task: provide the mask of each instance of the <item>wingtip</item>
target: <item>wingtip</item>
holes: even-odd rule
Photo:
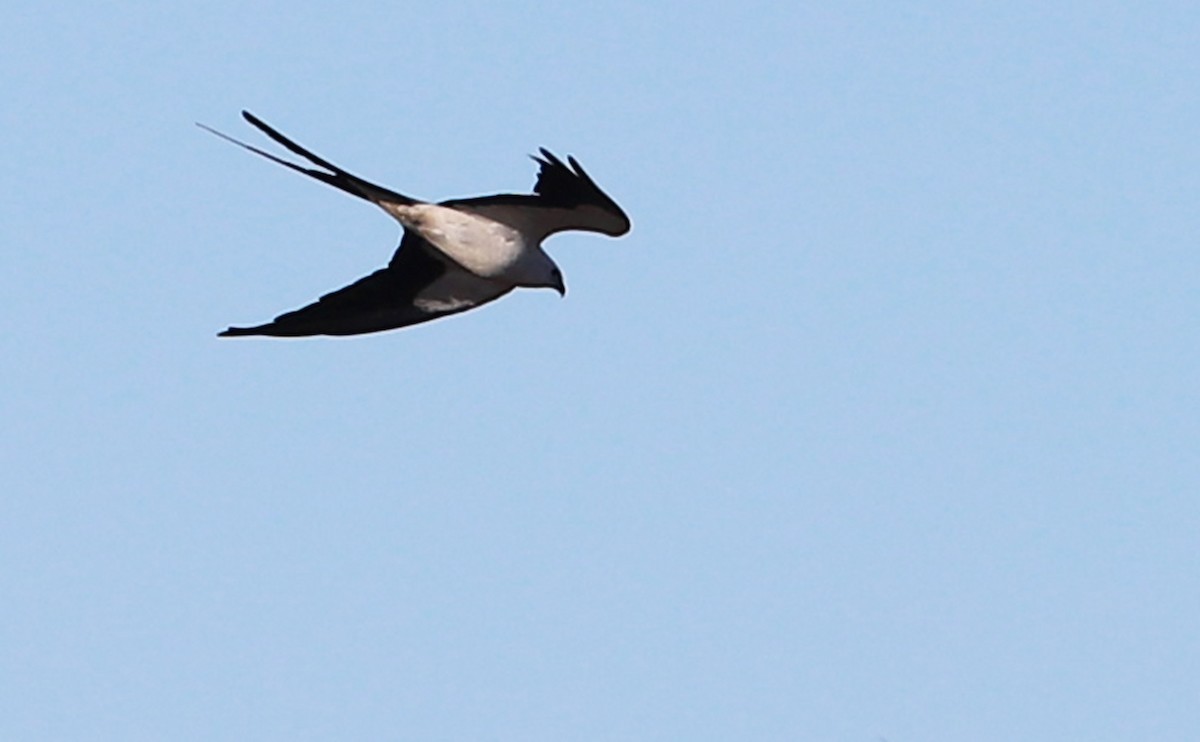
[[[545,148],[540,148],[540,151],[549,163],[557,167],[566,167],[560,158]]]
[[[571,167],[578,176],[590,182],[593,182],[589,175],[585,171],[577,160],[572,156],[568,155],[567,160]]]

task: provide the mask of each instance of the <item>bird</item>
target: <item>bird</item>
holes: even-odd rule
[[[631,231],[630,219],[617,203],[598,187],[573,156],[563,161],[543,147],[532,157],[539,169],[532,194],[502,194],[427,202],[403,195],[358,177],[298,144],[248,111],[241,112],[244,120],[306,163],[300,165],[199,123],[200,128],[251,152],[378,206],[402,225],[402,238],[388,265],[305,306],[255,326],[232,326],[217,334],[221,337],[257,336],[286,337],[362,335],[401,328],[474,309],[501,298],[517,288],[552,288],[565,297],[566,289],[561,270],[542,248],[543,240],[561,231],[578,230],[619,237]]]

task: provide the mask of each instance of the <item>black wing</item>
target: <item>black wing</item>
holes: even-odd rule
[[[567,164],[542,147],[539,156],[531,156],[540,165],[533,195],[504,194],[442,201],[441,205],[468,210],[529,231],[540,239],[555,232],[572,229],[598,232],[612,236],[621,236],[630,230],[631,222],[619,205],[599,188],[574,157],[567,157]]]
[[[548,205],[569,208],[591,205],[625,216],[623,212],[612,199],[599,188],[574,157],[568,156],[566,164],[551,152],[544,148],[539,148],[540,156],[531,156],[539,165],[539,173],[534,188],[534,193],[540,195]]]
[[[320,335],[355,335],[394,329],[465,311],[497,298],[511,290],[468,273],[433,257],[432,247],[414,233],[406,231],[400,246],[389,265],[343,288],[325,295],[312,304],[276,317],[272,322],[252,327],[230,327],[219,336],[266,336],[289,337]]]

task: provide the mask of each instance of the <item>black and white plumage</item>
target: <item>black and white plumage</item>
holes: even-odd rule
[[[566,295],[561,271],[540,245],[551,234],[567,230],[591,231],[616,237],[627,233],[632,225],[622,209],[597,186],[572,156],[565,163],[545,149],[540,150],[538,178],[531,195],[508,194],[448,200],[437,203],[419,201],[361,179],[297,144],[245,110],[243,118],[292,153],[308,160],[315,168],[293,163],[202,125],[206,130],[252,152],[379,206],[403,225],[403,237],[389,264],[352,284],[325,295],[317,301],[259,326],[227,328],[220,336],[269,336],[354,335],[395,329],[472,309],[500,298],[517,287],[548,287]]]

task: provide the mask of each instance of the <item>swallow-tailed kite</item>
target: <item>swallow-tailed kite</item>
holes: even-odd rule
[[[416,200],[361,179],[309,151],[245,110],[243,118],[288,150],[317,167],[296,164],[202,125],[209,132],[284,166],[376,204],[403,225],[403,239],[387,266],[302,308],[277,316],[273,321],[253,327],[229,327],[220,336],[282,336],[351,335],[390,330],[469,310],[499,298],[518,287],[548,287],[566,295],[561,271],[540,245],[551,234],[567,230],[592,231],[615,237],[627,234],[632,224],[620,207],[597,186],[572,156],[565,163],[545,149],[540,150],[538,177],[532,195],[501,195],[456,199],[434,203]]]

